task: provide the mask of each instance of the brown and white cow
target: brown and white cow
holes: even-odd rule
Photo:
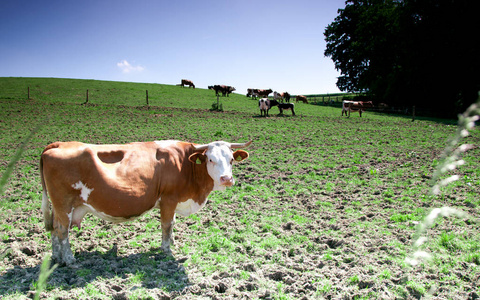
[[[287,92],[280,93],[275,91],[274,94],[274,100],[276,100],[282,102],[284,101],[289,102],[290,98],[290,94]]]
[[[193,87],[195,90],[195,86],[191,80],[182,79],[181,82],[181,86],[184,87],[186,85],[190,86],[188,87]]]
[[[296,97],[296,101],[297,103],[301,101],[301,102],[309,104],[308,103],[308,101],[306,96],[302,95],[297,95]]]
[[[69,265],[75,262],[69,243],[69,229],[75,225],[79,228],[85,214],[90,213],[102,219],[116,223],[132,220],[154,208],[160,208],[162,235],[161,247],[165,253],[171,254],[170,246],[174,241],[172,234],[176,214],[187,216],[196,212],[204,206],[211,191],[223,190],[235,183],[232,173],[233,162],[245,160],[250,155],[244,150],[231,150],[248,146],[251,142],[239,144],[220,141],[202,145],[178,141],[158,141],[154,142],[142,142],[119,145],[96,145],[77,142],[58,142],[48,145],[42,153],[40,163],[41,180],[43,189],[42,208],[46,229],[52,232],[52,257],[55,261]],[[48,200],[49,195],[53,213]]]
[[[343,100],[342,105],[342,117],[345,112],[345,116],[347,116],[347,111],[348,113],[348,117],[350,117],[350,113],[353,112],[359,112],[359,116],[361,117],[363,111],[365,111],[365,108],[369,108],[374,107],[373,102],[371,101],[357,101]]]
[[[278,101],[283,102],[283,98],[282,94],[276,91],[274,91],[273,98],[274,100]]]

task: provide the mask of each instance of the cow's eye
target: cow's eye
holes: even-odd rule
[[[211,159],[208,160],[210,161],[208,162],[213,163],[213,160]]]
[[[230,164],[233,164],[233,159],[231,159]]]

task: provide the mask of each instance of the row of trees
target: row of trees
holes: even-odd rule
[[[393,106],[414,106],[435,109],[444,116],[454,116],[476,100],[480,89],[480,52],[478,47],[480,36],[480,0],[347,0],[345,8],[340,10],[335,20],[326,28],[324,33],[327,46],[324,55],[331,58],[341,73],[336,85],[343,91],[365,93],[378,102],[383,102]]]

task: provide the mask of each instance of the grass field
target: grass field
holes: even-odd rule
[[[438,196],[430,196],[431,178],[448,138],[456,131],[456,120],[416,118],[415,123],[409,118],[367,112],[360,118],[354,113],[350,118],[342,117],[340,108],[297,103],[295,118],[288,112],[279,117],[277,108],[272,109],[268,118],[260,117],[257,102],[237,93],[221,99],[224,112],[209,111],[216,98],[213,91],[166,85],[62,79],[0,78],[0,175],[4,172],[23,138],[40,125],[40,129],[29,142],[1,197],[0,232],[0,298],[9,299],[31,298],[35,292],[42,258],[51,252],[50,235],[45,232],[40,208],[41,190],[38,167],[39,157],[44,147],[51,142],[75,140],[90,143],[124,143],[139,141],[174,139],[203,143],[219,140],[242,142],[253,140],[249,159],[233,167],[236,185],[224,192],[212,192],[206,206],[198,213],[187,218],[177,217],[174,233],[177,242],[173,248],[174,258],[167,257],[159,249],[161,243],[160,214],[155,209],[131,223],[111,224],[87,214],[82,229],[72,229],[70,241],[80,268],[58,267],[49,278],[41,299],[372,299],[422,299],[432,295],[434,299],[476,299],[480,294],[480,237],[478,219],[480,211],[480,132],[474,128],[462,142],[474,145],[464,156],[465,164],[454,171],[461,179],[446,186]],[[442,218],[427,233],[429,239],[422,249],[432,254],[432,259],[412,267],[404,261],[411,253],[417,226],[432,209],[445,206],[457,208],[469,214],[468,218]],[[149,93],[149,107],[146,106],[145,90]],[[89,89],[89,103],[83,106]]]

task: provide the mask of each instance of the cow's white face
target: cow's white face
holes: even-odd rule
[[[226,187],[231,186],[235,183],[232,173],[232,168],[234,159],[232,150],[226,144],[217,142],[215,143],[211,143],[205,153],[206,159],[206,163],[207,171],[210,176],[214,181],[214,190],[225,190]]]
[[[207,172],[214,182],[214,186],[213,190],[224,190],[228,187],[234,185],[235,181],[232,174],[232,169],[234,161],[240,161],[248,157],[248,153],[242,150],[232,151],[229,143],[223,142],[213,142],[208,144],[208,148],[202,153],[198,153],[191,156],[190,159],[192,162],[206,164]]]

